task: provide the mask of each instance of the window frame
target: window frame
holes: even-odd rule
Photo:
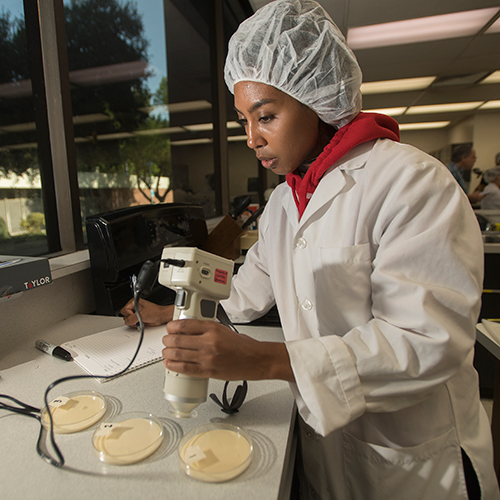
[[[49,254],[65,254],[85,249],[81,219],[77,168],[66,43],[63,0],[23,0],[29,48],[40,165]],[[218,215],[227,213],[230,208],[228,151],[226,122],[227,110],[224,96],[226,91],[223,76],[223,68],[226,51],[224,40],[224,0],[210,0],[212,15],[210,26],[210,60],[213,103],[213,121],[214,125],[213,148],[216,185],[215,200]]]

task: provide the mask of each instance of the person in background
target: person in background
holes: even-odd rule
[[[452,161],[446,166],[468,197],[471,204],[475,204],[481,201],[484,196],[480,190],[476,190],[472,193],[468,195],[468,186],[464,176],[464,172],[472,170],[473,167],[477,159],[476,152],[472,145],[466,144],[455,146],[452,152]]]
[[[146,323],[167,322],[163,354],[165,367],[182,374],[226,380],[288,380],[299,411],[301,499],[331,500],[415,500],[500,499],[494,469],[489,420],[479,399],[478,376],[472,365],[483,278],[481,233],[473,211],[462,190],[437,160],[409,145],[399,143],[398,123],[388,116],[361,112],[361,71],[340,30],[317,2],[310,0],[281,0],[269,3],[243,22],[230,40],[224,77],[231,92],[240,123],[246,128],[247,143],[264,167],[287,178],[271,195],[259,223],[259,237],[233,281],[230,298],[222,303],[233,322],[250,322],[278,305],[285,342],[260,342],[217,323],[192,320],[171,321],[173,306],[161,307],[142,301],[139,306]],[[131,302],[121,311],[128,326],[138,322]]]
[[[481,201],[481,210],[500,210],[500,165],[497,165],[484,173],[483,178],[487,184],[483,191],[484,197]]]

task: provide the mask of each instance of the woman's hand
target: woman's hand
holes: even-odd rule
[[[147,326],[159,326],[167,323],[173,318],[174,305],[164,306],[160,306],[140,298],[139,303],[140,312],[143,323]],[[138,322],[138,318],[135,310],[134,299],[131,299],[120,311],[123,316],[125,324],[134,328]]]
[[[286,348],[284,343],[261,342],[242,334],[237,333],[215,321],[203,321],[187,319],[173,321],[167,324],[167,335],[162,339],[165,347],[162,352],[165,366],[169,369],[179,373],[197,377],[213,378],[223,380],[251,380],[280,379],[293,382],[294,378]]]

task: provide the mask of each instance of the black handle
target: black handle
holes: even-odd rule
[[[233,210],[229,212],[229,214],[233,219],[237,219],[237,218],[248,206],[251,202],[251,196],[246,196]]]
[[[242,226],[242,229],[246,229],[249,226],[260,216],[264,209],[264,207],[259,207],[244,223]]]

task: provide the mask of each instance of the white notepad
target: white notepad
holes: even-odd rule
[[[70,352],[75,362],[90,374],[97,378],[101,383],[108,380],[99,377],[115,375],[126,367],[135,353],[141,334],[135,329],[125,326],[112,329],[104,331],[62,344],[62,347]],[[163,348],[162,339],[166,332],[166,326],[162,325],[157,327],[145,327],[144,339],[139,352],[133,364],[126,373],[161,360],[161,353]]]

